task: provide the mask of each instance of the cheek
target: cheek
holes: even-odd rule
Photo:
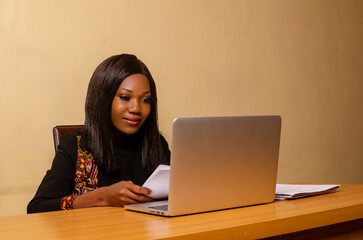
[[[145,106],[144,114],[145,118],[148,117],[151,111],[151,106],[148,104],[149,105]]]
[[[115,108],[113,107],[115,106],[112,106],[111,113],[111,119],[113,124],[115,125],[115,120],[116,122],[118,118],[117,117],[117,112]]]
[[[124,110],[125,107],[124,104],[122,104],[119,100],[115,98],[112,103],[111,112],[111,117],[112,121],[117,120],[120,116]]]

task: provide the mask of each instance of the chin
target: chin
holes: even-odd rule
[[[123,134],[127,135],[131,135],[135,134],[140,130],[138,129],[122,129],[124,130],[119,129]]]

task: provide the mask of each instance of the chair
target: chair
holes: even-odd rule
[[[54,146],[56,152],[58,149],[59,142],[62,136],[66,134],[75,134],[80,133],[83,129],[84,125],[58,125],[60,126],[56,126],[53,128],[53,132]]]

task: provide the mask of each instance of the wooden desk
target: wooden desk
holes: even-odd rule
[[[0,239],[9,239],[13,240],[22,239],[141,239],[253,239],[270,237],[349,221],[359,219],[353,223],[355,229],[342,233],[363,237],[363,184],[361,185],[342,185],[337,193],[328,194],[295,200],[279,201],[267,204],[192,215],[176,217],[163,217],[128,211],[122,208],[110,207],[81,209],[68,211],[62,211],[27,215],[0,217]]]

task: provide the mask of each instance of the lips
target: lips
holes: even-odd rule
[[[122,118],[130,125],[136,125],[140,123],[141,121],[141,119],[137,118]]]

